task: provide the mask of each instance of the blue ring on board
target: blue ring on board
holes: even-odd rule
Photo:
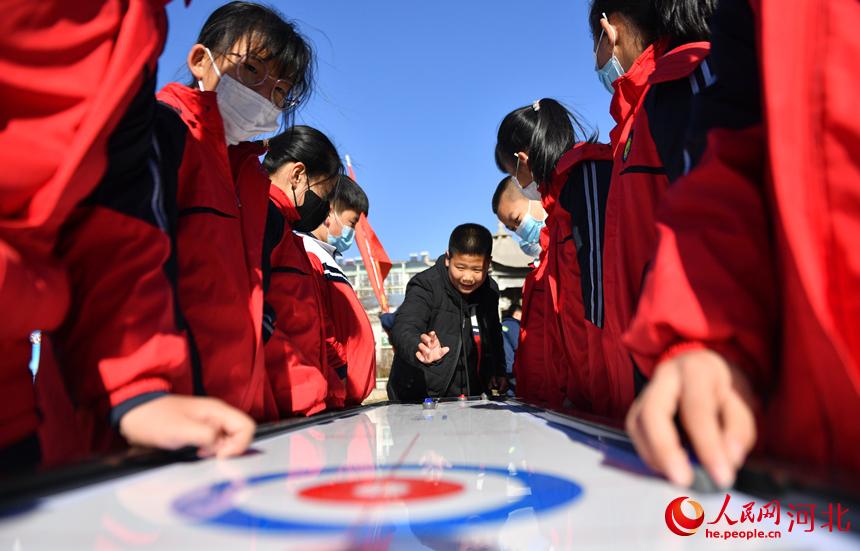
[[[531,509],[536,513],[545,513],[566,505],[580,498],[583,492],[582,487],[572,481],[546,473],[517,471],[512,473],[506,468],[457,465],[446,467],[444,471],[493,474],[516,479],[532,491],[528,494],[496,507],[453,516],[421,521],[382,522],[364,525],[351,523],[312,522],[255,513],[232,505],[232,500],[239,491],[255,486],[295,477],[317,476],[347,472],[353,474],[362,472],[417,471],[424,469],[421,465],[385,465],[353,468],[331,467],[317,471],[311,470],[269,473],[241,480],[220,482],[177,498],[172,504],[175,511],[183,516],[207,525],[275,534],[292,533],[319,533],[326,534],[347,532],[360,537],[362,531],[376,532],[408,528],[417,533],[430,533],[449,532],[468,526],[505,521],[510,513],[520,509]]]

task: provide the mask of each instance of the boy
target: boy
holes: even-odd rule
[[[303,239],[305,249],[312,260],[319,260],[313,263],[321,279],[321,284],[325,289],[327,314],[332,323],[335,339],[342,347],[346,362],[344,366],[346,387],[345,405],[358,405],[369,396],[375,385],[376,371],[375,342],[371,324],[351,284],[334,258],[350,249],[354,241],[354,229],[361,215],[367,216],[369,209],[368,197],[358,184],[347,176],[341,175],[331,202],[331,209],[324,222],[309,234],[299,234]]]
[[[529,200],[523,193],[518,183],[510,176],[506,176],[498,185],[492,199],[492,206],[493,212],[506,227],[520,238],[520,247],[525,254],[537,260],[542,250],[540,240],[541,231],[546,224],[547,214],[540,201]]]
[[[498,313],[499,293],[497,285],[488,275],[493,240],[489,231],[482,226],[469,223],[456,227],[450,237],[447,253],[439,258],[434,266],[417,275],[409,282],[404,302],[397,311],[391,337],[396,352],[388,385],[388,395],[391,400],[420,402],[427,397],[455,397],[461,395],[478,395],[493,387],[504,393],[507,388],[501,326]]]

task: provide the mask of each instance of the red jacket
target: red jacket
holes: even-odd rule
[[[33,432],[37,422],[31,374],[27,368],[30,346],[26,336],[34,329],[52,330],[61,323],[70,301],[68,283],[63,265],[51,254],[60,228],[77,204],[92,192],[106,169],[108,138],[148,74],[153,74],[164,40],[166,25],[163,0],[105,0],[86,2],[45,1],[37,2],[18,1],[5,5],[0,27],[0,63],[5,68],[0,90],[3,101],[0,107],[0,159],[6,170],[0,178],[0,312],[6,313],[0,325],[0,399],[4,404],[0,421],[0,448]]]
[[[179,168],[176,195],[178,222],[176,237],[179,276],[178,291],[181,309],[187,322],[190,341],[196,352],[193,365],[194,391],[219,398],[249,414],[258,421],[277,419],[277,408],[266,378],[262,333],[263,297],[261,260],[268,199],[269,178],[257,159],[264,149],[248,141],[227,148],[215,92],[205,92],[174,82],[161,90],[157,97],[173,108],[183,124],[175,134],[181,135],[184,126],[184,147]]]
[[[342,349],[346,367],[346,405],[360,405],[370,394],[376,385],[376,350],[374,334],[370,321],[352,285],[334,258],[334,248],[317,240],[310,236],[303,235],[306,252],[317,260],[313,265],[320,270],[316,273],[327,292],[327,317],[331,322],[335,340]]]
[[[714,62],[722,83],[711,102],[701,106],[716,115],[707,131],[707,148],[699,166],[673,188],[660,215],[660,245],[635,321],[626,340],[647,374],[672,345],[692,342],[716,350],[745,370],[764,402],[764,421],[759,440],[766,453],[809,464],[860,471],[860,278],[860,255],[855,244],[860,231],[860,126],[855,109],[858,78],[844,67],[852,65],[860,48],[856,29],[860,23],[860,5],[851,0],[803,1],[788,11],[780,0],[754,2],[757,18],[743,2],[726,0],[715,15]]]
[[[666,53],[664,44],[659,42],[651,45],[625,74],[614,83],[615,92],[610,110],[617,124],[610,134],[613,150],[613,175],[607,204],[604,251],[604,279],[606,314],[604,331],[606,367],[612,384],[608,407],[611,417],[623,418],[634,396],[634,366],[620,339],[633,317],[645,273],[656,246],[656,211],[671,181],[682,172],[684,139],[689,117],[689,108],[692,97],[699,87],[696,71],[709,50],[709,43],[684,44]]]
[[[266,346],[266,367],[278,405],[279,414],[283,417],[299,414],[311,415],[325,409],[327,404],[333,407],[342,407],[345,399],[345,386],[335,370],[345,363],[342,350],[334,339],[334,331],[327,311],[325,291],[317,274],[323,271],[319,261],[308,256],[301,237],[292,232],[291,225],[299,218],[294,205],[282,190],[271,184],[269,217],[266,229],[271,270],[266,299],[274,314],[273,333]]]
[[[542,407],[561,407],[564,396],[565,374],[558,355],[559,345],[557,338],[552,342],[546,327],[552,301],[548,296],[546,260],[549,248],[550,230],[550,220],[540,233],[541,254],[536,266],[527,276],[523,288],[521,330],[513,369],[517,384],[517,395],[526,401]]]
[[[548,291],[546,311],[553,314],[545,323],[546,331],[558,345],[550,353],[563,359],[566,405],[579,410],[608,416],[611,400],[607,398],[613,385],[606,371],[603,359],[602,327],[604,317],[602,267],[605,209],[612,171],[611,148],[604,144],[579,143],[557,162],[551,182],[543,194],[543,205],[548,214],[549,240],[545,259]]]

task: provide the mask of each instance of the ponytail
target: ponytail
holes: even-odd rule
[[[540,185],[548,183],[558,161],[564,153],[573,147],[576,143],[584,141],[595,142],[597,138],[596,132],[588,133],[577,117],[556,100],[549,98],[544,98],[532,104],[515,110],[504,118],[499,128],[495,153],[496,164],[502,172],[510,172],[515,164],[514,157],[518,152],[526,152],[529,157],[529,167],[536,182]]]

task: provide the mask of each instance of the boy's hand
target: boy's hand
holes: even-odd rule
[[[420,335],[421,341],[418,346],[418,350],[416,354],[417,359],[423,364],[428,365],[437,362],[449,352],[449,347],[443,347],[434,331]]]
[[[629,410],[626,420],[626,428],[639,454],[648,465],[675,484],[688,487],[693,483],[694,475],[687,453],[683,448],[674,420],[677,413],[700,461],[715,483],[726,489],[733,484],[736,473],[756,441],[756,426],[753,412],[756,402],[752,395],[747,378],[741,371],[729,365],[723,357],[711,350],[697,350],[681,354],[658,365],[651,380]]]
[[[253,438],[255,427],[254,421],[244,413],[215,398],[169,395],[149,401],[129,411],[120,420],[120,433],[133,445],[172,450],[188,446],[197,447],[199,457],[216,456],[220,458],[243,454]]]

